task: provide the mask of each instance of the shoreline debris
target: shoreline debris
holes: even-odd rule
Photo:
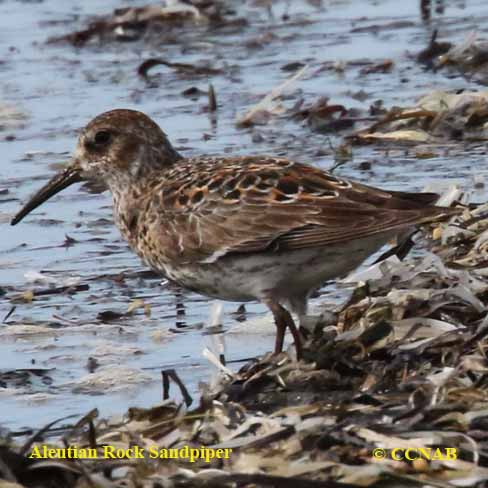
[[[34,439],[27,451],[6,436],[0,451],[0,476],[20,486],[34,486],[30,477],[35,473],[37,486],[113,486],[218,487],[275,487],[290,486],[348,488],[392,483],[399,487],[420,486],[483,486],[488,479],[488,461],[484,453],[488,437],[486,376],[488,278],[488,204],[466,206],[464,212],[445,224],[433,224],[427,234],[427,254],[378,262],[368,274],[363,274],[348,303],[339,311],[337,321],[318,323],[305,350],[304,360],[297,362],[285,353],[263,356],[229,376],[221,366],[219,379],[211,387],[203,385],[199,405],[192,409],[168,399],[151,409],[131,408],[124,419],[99,419],[89,415],[64,431],[62,439],[50,436],[48,427]],[[200,448],[233,449],[229,459],[190,462],[186,459],[156,460],[145,457],[141,459],[83,459],[35,460],[24,457],[29,449],[45,444],[55,447],[75,446],[100,450],[107,444],[123,448],[156,446],[160,449]],[[433,453],[455,448],[456,455],[413,459],[375,458],[375,449],[382,449],[387,453],[411,448]],[[171,370],[162,375],[169,397],[169,377],[185,388]]]

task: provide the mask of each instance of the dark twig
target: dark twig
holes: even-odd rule
[[[6,323],[6,322],[12,314],[13,314],[17,307],[15,305],[11,307],[11,308],[4,318],[2,322],[2,323]]]
[[[222,70],[208,67],[200,67],[185,63],[173,63],[161,58],[152,58],[145,61],[139,66],[138,70],[138,74],[142,77],[146,79],[148,78],[148,71],[155,66],[162,65],[175,69],[176,71],[185,72],[195,75],[217,75],[222,73]]]
[[[167,400],[169,397],[169,392],[170,386],[169,379],[173,380],[178,386],[182,395],[186,405],[189,406],[193,403],[193,400],[187,389],[179,377],[174,369],[162,370],[163,390],[163,400]]]
[[[208,89],[208,108],[209,112],[213,112],[217,111],[217,103],[215,91],[213,86],[210,82]]]
[[[57,419],[49,423],[45,426],[39,430],[31,437],[26,441],[18,453],[25,456],[30,450],[32,446],[36,441],[40,440],[45,433],[49,431],[52,426],[60,422],[77,416],[75,414]]]

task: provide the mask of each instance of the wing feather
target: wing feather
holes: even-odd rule
[[[162,229],[169,218],[182,239],[183,259],[209,262],[234,253],[258,253],[321,247],[384,233],[394,234],[402,229],[450,214],[452,210],[431,206],[437,196],[431,193],[421,194],[385,191],[336,177],[316,168],[286,160],[263,158],[241,158],[230,162],[226,159],[213,159],[205,163],[188,160],[179,163],[178,171],[174,174],[170,194],[174,205],[166,205],[160,223]],[[202,184],[179,187],[178,176],[194,172],[200,173]],[[167,180],[165,186],[170,186]]]

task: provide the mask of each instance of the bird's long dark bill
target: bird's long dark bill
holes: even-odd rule
[[[56,175],[31,198],[27,203],[11,220],[11,225],[15,225],[21,221],[24,217],[47,200],[72,184],[83,181],[80,169],[76,166],[70,166],[60,173]]]

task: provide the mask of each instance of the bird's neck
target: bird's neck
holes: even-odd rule
[[[140,152],[130,164],[128,168],[125,168],[121,171],[108,171],[105,176],[105,181],[112,193],[114,204],[119,206],[123,209],[137,205],[142,196],[146,193],[146,189],[151,186],[151,182],[160,180],[166,171],[170,171],[183,157],[168,143],[157,148],[157,151],[153,148],[147,145],[142,147]]]
[[[142,189],[138,188],[139,184],[130,186],[124,185],[111,189],[113,205],[113,215],[115,224],[119,229],[122,235],[129,243],[132,248],[132,243],[137,237],[137,233],[143,204],[141,199]]]
[[[169,141],[166,140],[164,144],[154,145],[145,145],[141,146],[139,154],[131,164],[129,170],[129,176],[132,181],[141,182],[145,179],[150,179],[157,174],[169,169],[183,157],[172,147]]]
[[[137,239],[141,218],[141,214],[145,213],[148,201],[151,197],[151,190],[154,186],[154,182],[161,181],[165,171],[169,171],[183,158],[169,143],[161,145],[156,149],[146,145],[141,153],[131,164],[127,171],[113,173],[107,176],[107,183],[112,194],[113,203],[114,219],[124,238],[128,240],[132,248]]]

